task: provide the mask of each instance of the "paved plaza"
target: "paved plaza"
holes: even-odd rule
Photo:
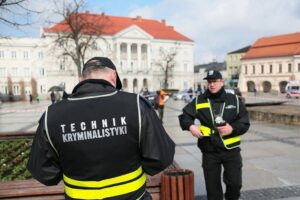
[[[300,134],[299,127],[295,126],[286,126],[278,124],[270,124],[256,121],[252,121],[250,129],[242,138],[243,176],[242,200],[250,200],[254,199],[261,200],[269,200],[278,199],[293,200],[300,199]],[[175,160],[181,168],[193,170],[195,175],[195,191],[196,199],[205,199],[205,187],[201,164],[202,155],[196,145],[196,139],[186,132],[180,130],[177,116],[181,113],[181,109],[186,104],[182,101],[175,101],[171,99],[166,106],[165,113],[164,125],[167,131],[176,144],[176,151]],[[41,101],[40,104],[35,103],[31,105],[27,102],[9,103],[5,103],[0,106],[0,132],[15,131],[35,131],[40,116],[47,106],[50,105],[50,101]]]

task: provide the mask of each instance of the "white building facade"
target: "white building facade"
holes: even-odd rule
[[[148,29],[144,29],[137,25],[131,24],[120,30],[111,34],[102,35],[100,40],[97,39],[93,48],[89,49],[85,55],[85,61],[95,56],[102,56],[109,57],[113,61],[117,68],[121,80],[123,84],[123,90],[138,93],[141,89],[146,87],[150,91],[157,90],[163,87],[164,79],[163,72],[159,65],[162,61],[161,55],[161,51],[169,51],[175,48],[176,54],[174,58],[175,67],[170,71],[168,89],[176,89],[180,90],[187,89],[194,84],[193,74],[194,58],[193,41],[175,31],[173,27],[166,26],[164,20],[160,22],[159,21],[151,20],[168,31],[172,37],[168,38],[168,33],[163,37]],[[38,94],[43,98],[48,98],[49,94],[48,90],[53,86],[64,86],[67,93],[71,93],[73,88],[79,82],[76,66],[73,62],[70,57],[62,56],[63,50],[53,42],[57,39],[55,33],[43,30],[40,38],[4,38],[0,39],[0,92],[2,95],[23,96],[27,97],[30,94]],[[138,17],[140,23],[148,23],[150,20],[145,20]],[[129,20],[135,21],[137,18],[123,18]],[[178,39],[171,34],[178,33]],[[123,17],[117,17],[122,22]]]
[[[277,94],[285,92],[285,87],[288,81],[300,80],[300,33],[291,33],[293,34],[280,35],[258,39],[242,59],[242,64],[241,73],[239,79],[239,88],[242,93],[253,92],[255,88],[257,92],[264,93],[270,93]]]

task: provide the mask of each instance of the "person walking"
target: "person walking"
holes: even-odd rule
[[[204,175],[208,200],[223,200],[223,191],[221,181],[221,172],[223,166],[223,180],[226,186],[225,197],[226,200],[237,200],[240,196],[240,190],[242,186],[242,160],[240,152],[240,144],[241,140],[240,136],[247,132],[250,126],[248,113],[244,105],[235,94],[225,93],[224,85],[224,81],[220,72],[214,70],[210,70],[204,79],[207,80],[208,87],[204,94],[199,95],[190,103],[183,108],[183,113],[179,117],[180,126],[184,130],[190,131],[192,135],[198,139],[198,146],[202,153],[202,164]],[[195,118],[199,120],[201,126],[196,126],[194,123]]]
[[[161,89],[162,90],[160,90],[157,92],[158,96],[157,95],[158,100],[158,104],[157,108],[159,115],[159,119],[160,117],[161,122],[163,122],[164,110],[164,106],[167,100],[168,100],[168,96],[166,92],[165,91]]]
[[[153,175],[163,170],[172,163],[175,151],[175,145],[166,132],[152,107],[143,98],[136,94],[121,91],[122,85],[115,66],[110,59],[103,57],[95,57],[84,63],[82,81],[76,85],[72,92],[67,98],[48,107],[40,120],[32,146],[27,166],[33,177],[45,185],[56,185],[63,179],[65,187],[65,199],[115,199],[122,200],[151,199],[150,194],[146,192],[146,174]]]
[[[38,93],[36,96],[36,100],[39,105],[40,99],[40,97]]]
[[[33,102],[33,98],[32,94],[29,94],[29,101],[31,105]]]

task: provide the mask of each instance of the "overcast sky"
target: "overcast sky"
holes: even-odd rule
[[[300,0],[201,0],[87,0],[86,10],[96,13],[104,12],[108,15],[136,17],[138,15],[144,18],[158,19],[156,20],[166,19],[168,25],[174,26],[175,30],[194,40],[195,58],[195,64],[207,63],[215,59],[218,61],[224,61],[227,53],[241,48],[254,43],[258,38],[281,34],[300,32]],[[33,18],[38,24],[26,28],[21,32],[0,24],[0,35],[10,35],[18,37],[39,37],[39,26],[43,24],[46,19],[57,20],[54,16],[48,13],[51,9],[51,5],[47,4],[45,0],[31,0],[31,7],[45,12],[37,18]]]

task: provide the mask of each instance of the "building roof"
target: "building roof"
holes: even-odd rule
[[[234,51],[227,53],[230,54],[244,53],[248,52],[248,51],[251,47],[251,45],[249,45],[247,46]]]
[[[202,68],[206,69],[204,71],[206,72],[210,70],[214,70],[221,71],[226,70],[226,66],[225,62],[210,62],[212,63],[205,64],[195,65],[194,67],[194,71],[195,73],[199,73],[200,69],[204,69]]]
[[[258,39],[242,59],[264,58],[267,57],[276,57],[287,56],[300,55],[300,32],[296,32],[298,33],[293,33],[289,34],[273,36],[269,37],[265,37]]]
[[[83,20],[95,24],[95,26],[104,27],[106,28],[101,28],[97,34],[94,30],[90,30],[87,28],[83,31],[87,34],[93,32],[93,34],[106,35],[114,35],[127,28],[134,25],[138,26],[140,28],[152,36],[156,39],[176,40],[187,41],[192,41],[191,39],[176,31],[175,31],[173,26],[167,26],[165,20],[160,21],[151,19],[143,19],[142,17],[138,16],[134,18],[114,16],[105,15],[104,13],[100,14],[92,14],[88,12],[83,13],[79,13],[81,20]],[[44,32],[52,33],[61,32],[71,32],[67,25],[65,20],[60,22],[49,28],[43,28]]]

